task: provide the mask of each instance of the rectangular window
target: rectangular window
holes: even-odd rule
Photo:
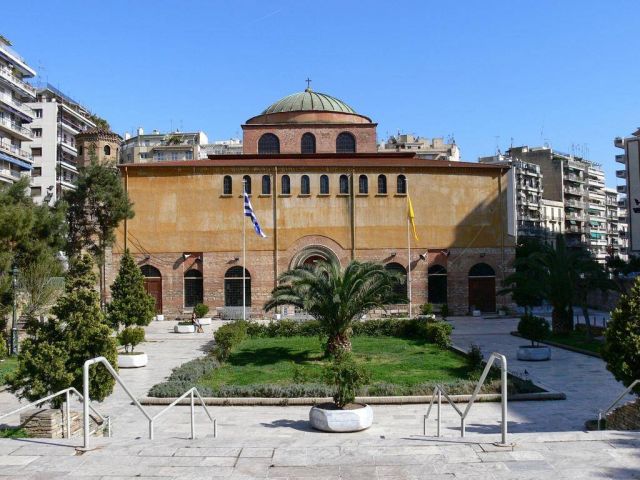
[[[176,161],[179,160],[178,152],[171,152],[171,159],[172,161]]]
[[[42,156],[42,148],[32,148],[31,151],[33,156]]]
[[[38,118],[42,118],[42,109],[34,109],[35,117]]]
[[[33,128],[32,131],[34,137],[39,138],[42,136],[42,129],[40,128]]]
[[[42,175],[42,168],[40,167],[33,167],[31,171],[31,176],[34,177],[38,177]]]
[[[31,187],[31,197],[35,197],[40,196],[42,192],[41,187]]]

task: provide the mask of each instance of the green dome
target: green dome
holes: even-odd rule
[[[261,114],[262,115],[284,112],[301,111],[323,111],[356,114],[358,113],[348,105],[335,97],[319,92],[315,92],[308,88],[304,91],[287,96],[279,100],[264,110]]]

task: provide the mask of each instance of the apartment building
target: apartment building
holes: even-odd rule
[[[28,104],[34,112],[35,117],[31,127],[34,138],[30,145],[33,161],[31,195],[36,203],[52,203],[63,196],[65,191],[74,189],[78,174],[78,152],[76,144],[75,135],[95,126],[91,114],[88,109],[48,83],[45,87],[37,89],[36,101]]]
[[[621,242],[627,246],[627,255],[636,255],[640,250],[640,128],[628,137],[615,137],[614,146],[623,150],[623,153],[615,155],[615,161],[624,167],[616,171],[616,177],[623,183],[617,186],[617,191],[620,195],[618,204],[620,209],[619,214],[620,224],[619,237]]]
[[[31,129],[26,127],[34,118],[33,110],[25,103],[35,100],[36,92],[34,87],[24,81],[25,79],[34,77],[36,73],[17,52],[12,49],[9,41],[0,35],[0,182],[7,183],[12,183],[24,176],[29,175],[33,165],[33,158],[28,148],[24,148],[23,144],[32,140],[33,136]]]
[[[201,158],[208,158],[209,155],[239,155],[243,153],[243,145],[242,140],[235,138],[230,138],[232,139],[215,141],[212,143],[206,144],[201,146]]]
[[[170,133],[162,133],[155,129],[149,134],[145,134],[143,128],[138,128],[136,136],[126,133],[120,152],[120,163],[126,164],[133,163],[143,163],[195,160],[201,158],[201,152],[204,145],[208,144],[208,138],[204,132],[181,132],[177,130]]]
[[[617,256],[626,261],[628,258],[627,248],[628,248],[626,216],[626,201],[620,199],[617,189],[607,188],[605,190],[606,201],[605,201],[607,224],[607,252],[609,256]]]
[[[393,151],[402,152],[408,151],[415,152],[417,157],[432,160],[460,161],[460,151],[454,140],[447,144],[442,137],[432,139],[423,137],[415,136],[411,134],[399,134],[389,137],[385,143],[378,145],[378,152],[384,153]]]

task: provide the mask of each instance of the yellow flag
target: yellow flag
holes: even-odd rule
[[[411,224],[413,232],[413,235],[416,241],[420,240],[419,239],[417,235],[415,223],[414,218],[415,218],[414,211],[413,209],[411,200],[409,195],[407,195],[408,203],[407,217]]]

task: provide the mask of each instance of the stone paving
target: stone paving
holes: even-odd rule
[[[366,431],[352,434],[327,434],[310,430],[307,421],[309,407],[214,407],[209,409],[218,421],[218,438],[212,438],[212,427],[201,410],[196,413],[198,439],[190,441],[188,408],[178,407],[157,423],[155,441],[146,440],[147,425],[119,387],[98,409],[113,417],[113,439],[92,439],[95,449],[81,454],[75,448],[80,440],[0,440],[0,478],[32,479],[79,478],[93,479],[146,478],[202,479],[219,477],[240,478],[394,479],[431,478],[501,479],[558,478],[640,478],[640,432],[582,432],[584,420],[594,417],[596,410],[605,406],[621,389],[599,359],[553,348],[552,362],[519,364],[515,359],[515,350],[522,340],[508,335],[517,321],[505,319],[491,320],[460,318],[454,320],[454,343],[466,349],[470,340],[482,346],[484,352],[499,351],[508,355],[510,370],[527,370],[534,379],[569,395],[566,401],[510,402],[509,410],[510,449],[492,445],[500,439],[500,407],[498,403],[476,403],[467,421],[467,437],[462,441],[459,436],[459,418],[449,406],[443,407],[443,436],[439,439],[422,436],[422,421],[426,405],[406,405],[374,406],[374,426]],[[156,322],[148,327],[148,342],[143,347],[150,357],[149,367],[120,372],[137,396],[145,395],[149,387],[161,380],[176,366],[203,353],[211,339],[211,326],[202,334],[179,335],[171,333],[174,322]],[[13,395],[0,392],[0,412],[5,412],[19,404]],[[435,434],[435,420],[428,420],[428,435]],[[146,407],[153,415],[163,407]]]

